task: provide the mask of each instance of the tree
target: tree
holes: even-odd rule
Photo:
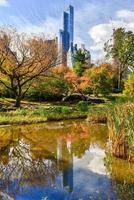
[[[15,105],[16,107],[20,107],[21,101],[25,96],[27,92],[32,85],[39,77],[48,75],[48,70],[54,67],[59,64],[60,64],[60,60],[58,57],[57,44],[57,42],[54,38],[54,40],[48,40],[43,36],[38,36],[29,37],[25,34],[21,34],[16,31],[17,30],[9,30],[11,29],[6,30],[2,29],[0,32],[0,83],[13,92],[16,100]]]
[[[124,94],[127,95],[134,96],[134,73],[133,73],[129,76],[128,80],[126,80],[124,85],[125,89],[124,90]]]
[[[82,76],[85,70],[84,68],[84,64],[83,64],[80,62],[76,62],[73,67],[75,72],[79,77]]]
[[[78,49],[74,55],[74,65],[73,67],[75,72],[78,76],[82,76],[84,72],[89,66],[90,62],[89,64],[90,58],[90,53],[86,50]]]
[[[70,70],[70,71],[66,73],[65,78],[72,86],[71,88],[70,86],[70,92],[74,93],[72,92],[80,93],[84,98],[85,94],[84,93],[85,89],[89,87],[90,85],[90,81],[88,77],[83,75],[83,76],[80,77],[76,75],[77,74],[73,72],[75,71]]]
[[[106,53],[106,57],[113,58],[114,63],[117,68],[118,78],[118,90],[120,91],[123,78],[127,75],[128,69],[134,70],[134,33],[130,31],[126,32],[124,28],[119,28],[115,30],[114,31],[112,37],[105,45],[105,47],[104,49]]]
[[[91,87],[93,91],[93,92],[97,97],[100,93],[101,94],[105,95],[110,93],[112,91],[113,87],[113,80],[114,74],[113,74],[111,66],[108,64],[101,64],[101,65],[97,67],[98,66],[95,66],[88,71],[87,73],[91,83]]]

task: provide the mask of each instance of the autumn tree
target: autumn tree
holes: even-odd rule
[[[96,96],[100,95],[98,94],[102,94],[104,95],[108,94],[113,91],[113,86],[114,72],[111,65],[106,63],[104,64],[99,65],[101,66],[95,66],[88,70],[87,72],[87,76],[88,76],[91,83],[90,85],[91,89]]]
[[[60,59],[58,58],[57,43],[56,39],[50,40],[47,39],[43,36],[35,36],[29,37],[25,34],[21,34],[19,33],[15,30],[9,30],[11,29],[6,30],[2,29],[0,32],[0,83],[13,92],[14,95],[16,100],[15,105],[16,107],[20,107],[21,101],[25,96],[30,87],[32,86],[33,82],[36,82],[39,77],[47,76],[50,69],[54,67],[60,63]]]
[[[117,69],[118,79],[118,90],[120,91],[123,78],[125,78],[126,75],[128,71],[128,69],[134,70],[134,33],[130,31],[128,31],[126,32],[124,28],[119,28],[115,30],[114,31],[112,37],[105,45],[105,47],[104,49],[106,53],[106,57],[111,58],[113,58],[114,64]]]
[[[73,71],[71,69],[67,74],[66,72],[65,79],[73,86],[71,87],[70,88],[70,93],[80,93],[83,97],[84,99],[85,95],[85,91],[88,87],[89,89],[89,87],[91,83],[89,77],[88,77],[85,75],[84,75],[80,77]]]

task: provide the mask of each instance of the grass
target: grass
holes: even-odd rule
[[[14,101],[13,99],[8,99],[0,98],[1,111],[0,114],[0,124],[9,124],[7,123],[13,124],[30,123],[43,122],[47,120],[55,120],[79,118],[86,118],[88,115],[88,120],[89,122],[98,123],[106,123],[107,121],[107,117],[108,111],[111,112],[110,109],[112,110],[115,105],[119,103],[123,103],[128,101],[132,98],[124,96],[120,94],[115,94],[110,96],[105,97],[101,97],[101,99],[103,98],[104,99],[106,103],[96,104],[90,104],[90,102],[87,102],[81,101],[78,103],[69,105],[69,103],[61,102],[52,103],[44,102],[46,103],[32,102],[22,101],[22,109],[21,109],[13,110],[13,107]],[[8,110],[12,110],[14,111],[10,111]],[[29,118],[28,122],[27,118]]]
[[[106,107],[104,106],[100,107],[91,107],[89,110],[89,112],[87,120],[88,121],[92,123],[107,123],[107,122]]]
[[[23,124],[42,123],[42,122],[51,121],[56,120],[54,121],[61,120],[72,119],[85,118],[87,117],[87,113],[79,111],[77,108],[66,106],[43,106],[41,107],[37,107],[33,109],[24,108],[20,109],[13,110],[4,112],[2,110],[0,113],[0,125],[6,125]]]
[[[130,102],[134,102],[134,99],[131,97],[127,97],[121,94],[113,94],[115,95],[110,95],[102,98],[105,100],[105,103],[93,105],[89,107],[88,119],[86,119],[90,122],[95,123],[107,123],[108,119],[108,114],[109,116],[112,112],[112,111],[116,105],[120,105],[124,103]]]

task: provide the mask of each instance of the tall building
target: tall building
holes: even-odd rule
[[[73,49],[74,35],[74,10],[73,6],[70,5],[68,9],[66,10],[68,11],[64,11],[63,16],[63,28],[64,29],[60,30],[60,46],[62,53],[62,61],[64,65],[67,65],[68,54],[70,51],[71,55],[73,53]]]
[[[77,51],[78,49],[77,44],[74,44],[74,7],[70,5],[69,6],[67,10],[63,12],[63,29],[60,29],[60,33],[59,42],[61,58],[62,63],[64,66],[73,67],[75,61],[74,60],[74,55]],[[86,51],[85,45],[81,45],[81,49],[86,55],[86,59],[89,65],[91,64],[91,56],[89,51],[87,49]]]

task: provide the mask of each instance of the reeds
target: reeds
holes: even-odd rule
[[[129,102],[127,103],[119,104],[115,105],[113,109],[111,110],[110,108],[110,111],[108,115],[108,122],[109,134],[109,138],[112,143],[112,153],[117,157],[124,158],[122,159],[127,159],[130,161],[134,161],[134,103]]]

